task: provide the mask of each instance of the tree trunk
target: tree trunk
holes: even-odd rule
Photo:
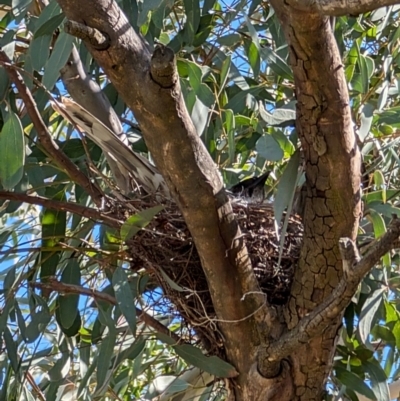
[[[304,240],[299,266],[295,275],[290,301],[285,315],[289,329],[293,328],[299,320],[324,300],[338,284],[342,274],[342,263],[338,246],[340,237],[355,239],[361,214],[360,191],[360,157],[352,122],[346,81],[340,56],[328,17],[287,7],[281,1],[273,0],[272,2],[282,24],[290,50],[290,60],[295,79],[297,102],[297,127],[306,163],[307,198],[304,219]],[[293,370],[293,382],[295,389],[295,400],[321,400],[326,378],[330,371],[335,347],[335,340],[341,320],[340,316],[324,331],[322,336],[314,338],[311,342],[299,347],[290,357]]]

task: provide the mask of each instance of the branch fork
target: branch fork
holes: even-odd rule
[[[380,259],[383,256],[393,248],[393,246],[400,236],[400,218],[394,217],[386,233],[372,243],[368,250],[361,258],[356,245],[350,238],[342,238],[339,242],[339,248],[342,256],[343,272],[343,276],[335,290],[318,306],[301,320],[293,329],[285,333],[276,341],[269,344],[262,344],[260,351],[260,355],[265,356],[258,363],[262,366],[261,373],[270,371],[276,373],[276,363],[280,361],[292,353],[299,345],[308,343],[313,338],[322,334],[325,329],[336,319],[342,314],[354,295],[359,285],[365,276]]]

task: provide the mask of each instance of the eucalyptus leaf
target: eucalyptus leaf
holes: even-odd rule
[[[11,111],[9,111],[7,118],[0,133],[0,183],[4,189],[9,190],[14,188],[19,183],[23,176],[23,171],[25,160],[25,148],[24,135],[20,119],[16,114]]]
[[[234,367],[226,362],[215,356],[208,357],[203,354],[201,350],[191,345],[175,345],[174,348],[177,354],[190,364],[197,367],[218,377],[222,377],[231,378],[236,377],[238,373],[236,371]]]

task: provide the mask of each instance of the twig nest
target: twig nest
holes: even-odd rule
[[[146,229],[141,231],[128,242],[132,268],[136,270],[145,268],[154,281],[155,287],[162,287],[165,294],[185,321],[192,326],[210,351],[221,346],[220,337],[212,320],[215,315],[205,276],[202,269],[200,259],[189,231],[181,214],[176,205],[171,204],[162,211]],[[272,205],[265,205],[233,203],[232,206],[247,246],[257,279],[270,304],[281,305],[286,303],[289,295],[295,267],[298,261],[303,230],[300,218],[290,216],[283,242],[281,241],[275,227]],[[141,204],[143,208],[151,206]]]

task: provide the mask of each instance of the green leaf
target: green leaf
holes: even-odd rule
[[[399,106],[397,107],[393,107],[391,108],[378,113],[377,111],[376,114],[378,118],[379,116],[379,121],[381,124],[386,123],[384,124],[390,125],[395,128],[400,128],[400,108]]]
[[[100,242],[102,249],[109,251],[118,251],[120,248],[122,244],[120,234],[120,230],[111,228],[103,224],[100,227]]]
[[[375,170],[374,173],[374,179],[375,189],[380,190],[381,190],[382,200],[383,203],[386,203],[386,185],[384,175],[381,170]]]
[[[47,61],[49,56],[52,37],[51,35],[44,35],[33,39],[29,48],[29,55],[31,59],[32,66],[36,71],[40,71],[43,68]]]
[[[60,75],[60,70],[66,63],[71,53],[73,47],[74,39],[72,36],[64,32],[61,32],[56,42],[52,53],[45,66],[45,70],[42,82],[45,87],[49,90],[51,90],[57,81]]]
[[[234,96],[229,101],[225,106],[226,109],[232,109],[232,110],[235,114],[237,113],[241,113],[244,111],[242,110],[246,108],[248,98],[254,96],[258,95],[263,89],[262,87],[255,87],[241,91]]]
[[[226,85],[228,81],[229,74],[231,65],[231,57],[229,54],[224,61],[223,61],[220,74],[220,88],[221,92],[222,90]]]
[[[165,271],[161,268],[160,267],[160,272],[164,279],[172,289],[176,291],[181,292],[185,291],[185,290],[170,278]]]
[[[379,289],[370,294],[370,295],[363,305],[359,318],[358,331],[361,341],[365,344],[369,343],[369,338],[375,319],[376,313],[380,306],[383,300],[382,295],[385,289]]]
[[[156,337],[161,341],[167,344],[172,346],[176,344],[176,340],[172,338],[168,335],[160,332],[156,332]]]
[[[181,61],[181,63],[182,67],[186,67],[186,70],[188,75],[191,88],[195,91],[195,93],[198,91],[200,86],[202,82],[202,71],[201,69],[196,63],[188,61]]]
[[[298,172],[300,160],[300,153],[298,150],[291,158],[284,171],[279,181],[276,194],[276,198],[274,202],[274,212],[275,220],[279,226],[281,221],[284,210],[287,208],[293,198],[296,188],[298,177]]]
[[[371,382],[371,386],[374,393],[378,401],[386,401],[391,399],[386,375],[380,364],[374,359],[370,361],[363,361],[363,367],[368,374]]]
[[[37,340],[39,336],[43,334],[43,329],[47,326],[51,319],[51,315],[48,309],[45,305],[42,305],[42,310],[31,314],[31,320],[26,328],[25,335],[25,341],[28,343],[32,343]]]
[[[257,46],[253,43],[255,42],[251,42],[247,49],[247,55],[251,69],[252,69],[255,80],[258,77],[260,69],[260,55]]]
[[[62,380],[66,378],[70,370],[71,364],[71,358],[69,354],[68,344],[65,338],[59,345],[60,352],[61,354],[61,358],[59,358],[48,372],[49,378],[50,376],[50,381],[54,383]]]
[[[138,18],[138,6],[136,1],[127,0],[123,0],[122,3],[122,7],[126,16],[127,16],[129,22],[132,27],[136,28],[139,25],[137,24]]]
[[[44,209],[41,216],[42,232],[42,247],[47,248],[57,247],[60,241],[63,241],[65,236],[66,222],[66,212],[49,209]],[[46,250],[41,252],[41,264],[40,279],[45,281],[49,276],[54,276],[60,259],[61,251],[58,249],[53,251]],[[64,199],[64,195],[62,192],[57,194],[54,198],[58,200]],[[43,290],[43,294],[48,294],[48,291]]]
[[[241,35],[240,35],[236,33],[232,33],[217,38],[217,42],[221,45],[229,47],[233,46],[238,43],[240,43],[242,39]]]
[[[284,153],[276,140],[269,134],[265,134],[261,137],[260,137],[256,144],[256,149],[260,156],[261,156],[267,160],[272,161],[279,161],[283,159]]]
[[[116,343],[116,337],[117,339],[116,331],[113,320],[111,317],[111,307],[106,311],[101,307],[99,307],[99,318],[107,325],[108,329],[108,335],[102,339],[98,356],[97,365],[97,370],[96,374],[97,384],[95,394],[97,396],[104,394],[108,387],[108,383],[112,377],[108,373],[111,366],[110,365],[111,360],[114,353],[114,347]]]
[[[123,361],[127,360],[134,360],[144,349],[146,345],[146,339],[142,337],[140,337],[136,339],[134,343],[124,350],[117,355],[116,358],[115,363],[113,360],[113,364],[114,366],[114,362],[116,367],[120,365]]]
[[[78,308],[79,300],[79,294],[70,294],[66,295],[59,295],[58,299],[60,318],[60,322],[63,329],[67,329],[71,327],[75,321],[76,317],[79,312]],[[65,284],[80,285],[81,277],[81,272],[79,264],[76,258],[70,258],[68,263],[63,272],[61,276],[61,282]]]
[[[379,338],[383,340],[384,340],[387,345],[396,345],[396,339],[393,333],[388,327],[380,325],[375,325],[372,329],[372,333],[374,337],[375,338]]]
[[[0,334],[4,331],[7,326],[7,322],[10,312],[13,310],[15,301],[14,298],[7,298],[5,304],[3,308],[0,312]]]
[[[143,4],[137,20],[137,26],[140,27],[146,23],[148,19],[148,14],[150,11],[154,11],[158,9],[163,3],[163,1],[161,0],[148,0],[142,3]]]
[[[200,7],[199,0],[184,0],[183,2],[184,4],[186,17],[186,21],[184,29],[185,35],[185,41],[188,45],[192,44],[196,32],[199,26],[200,20]]]
[[[294,126],[296,118],[296,113],[294,110],[286,109],[274,109],[273,113],[269,113],[265,108],[263,104],[260,102],[259,112],[260,110],[260,116],[268,125],[273,126],[278,126],[282,127],[289,126]]]
[[[236,377],[238,373],[233,366],[222,360],[216,356],[208,357],[203,354],[200,349],[195,347],[191,345],[177,345],[173,347],[178,355],[183,358],[186,362],[203,370],[209,373],[218,377],[225,378],[231,378]]]
[[[58,3],[58,2],[51,1],[42,11],[39,16],[35,23],[35,28],[33,31],[35,35],[34,36],[34,37],[41,36],[38,33],[42,26],[47,24],[49,20],[50,20],[55,17],[62,15],[61,13],[61,9]],[[47,32],[48,34],[52,34],[53,32],[52,30],[51,32]]]
[[[3,286],[5,298],[6,298],[11,295],[12,296],[13,296],[13,292],[12,289],[14,285],[16,276],[15,274],[16,270],[16,266],[13,266],[7,273],[3,283]]]
[[[205,83],[201,83],[197,90],[198,91],[195,91],[197,97],[205,106],[210,107],[214,104],[215,100],[214,95],[211,91],[211,90]],[[206,117],[208,113],[208,109],[206,112]]]
[[[14,341],[11,333],[7,326],[4,331],[4,339],[7,352],[7,355],[10,361],[12,369],[13,369],[15,373],[18,373],[19,369],[19,358],[18,356],[16,343]]]
[[[18,302],[15,302],[15,305],[14,305],[17,318],[18,326],[19,329],[21,333],[23,339],[26,341],[26,325],[24,317],[20,308]]]
[[[82,324],[82,320],[78,309],[78,313],[75,316],[75,318],[71,325],[68,328],[64,326],[63,325],[61,321],[61,316],[58,299],[56,305],[56,320],[65,336],[70,337],[75,337],[79,332],[81,328]]]
[[[34,35],[35,39],[40,37],[44,35],[52,35],[55,30],[61,25],[65,18],[64,14],[59,14],[50,18],[37,29]]]
[[[260,67],[260,44],[258,39],[258,35],[254,27],[251,22],[250,18],[246,17],[246,24],[250,34],[251,38],[251,42],[247,48],[247,54],[250,66],[253,70],[254,78],[257,78],[259,73]]]
[[[368,135],[369,134],[373,119],[373,115],[374,107],[370,104],[368,103],[363,106],[360,118],[361,125],[358,131],[358,135],[361,141],[364,142]]]
[[[369,89],[369,83],[368,68],[367,64],[366,59],[363,55],[359,55],[358,63],[360,71],[361,77],[360,76],[361,88],[361,93],[367,93]]]
[[[375,238],[378,238],[382,236],[387,231],[385,222],[381,215],[376,212],[375,210],[371,209],[369,209],[367,214],[366,215],[367,218],[373,225],[374,230]],[[384,266],[390,268],[391,264],[391,258],[389,253],[387,253],[382,259]]]
[[[118,266],[115,270],[113,275],[112,282],[115,294],[116,299],[120,309],[128,324],[130,328],[133,335],[137,334],[136,333],[136,313],[135,300],[128,282],[128,278],[125,272],[122,268]]]
[[[91,364],[87,365],[88,367],[85,374],[82,378],[80,383],[79,384],[77,395],[77,399],[81,399],[80,398],[83,392],[88,385],[90,381],[92,375],[96,368],[98,361],[98,356],[95,356],[92,361]]]
[[[196,97],[191,113],[191,117],[197,133],[200,137],[202,135],[208,121],[208,116],[209,108],[204,102],[200,100],[200,98],[196,96]],[[205,84],[201,84],[201,88],[204,88]]]
[[[10,83],[8,75],[3,66],[0,66],[0,103],[2,103],[5,99],[7,96],[9,89],[9,85]]]
[[[295,149],[293,144],[289,139],[287,135],[280,129],[271,129],[271,135],[276,141],[284,152],[284,158],[289,157],[293,154]]]
[[[400,317],[399,313],[396,308],[393,304],[389,302],[386,299],[384,300],[386,323],[395,322],[399,322],[400,324]],[[400,337],[398,347],[400,350]]]
[[[19,183],[23,176],[25,159],[25,150],[24,135],[21,122],[17,115],[9,110],[7,118],[0,133],[0,182],[4,189],[9,190],[14,188]]]
[[[167,376],[158,376],[150,383],[148,391],[145,398],[148,399],[153,399],[163,393],[163,397],[177,393],[185,391],[189,386],[187,382],[174,376]]]
[[[120,232],[122,240],[126,241],[133,237],[134,235],[149,224],[156,214],[165,208],[161,205],[159,205],[154,207],[144,210],[130,217],[122,226]]]
[[[235,137],[235,122],[234,115],[232,110],[228,109],[229,110],[224,110],[224,123],[226,130],[228,141],[229,160],[230,164],[234,163],[236,150]]]
[[[291,69],[285,61],[276,53],[268,47],[263,47],[260,51],[261,58],[269,63],[268,65],[274,73],[283,78],[288,80],[293,81],[293,74]]]
[[[363,395],[371,400],[377,400],[374,393],[361,378],[354,373],[345,369],[336,367],[336,376],[341,383],[350,389]]]
[[[259,39],[258,41],[258,36],[257,32],[252,23],[251,19],[247,16],[245,17],[246,21],[246,25],[247,27],[252,40],[252,41],[258,49],[260,48]]]

